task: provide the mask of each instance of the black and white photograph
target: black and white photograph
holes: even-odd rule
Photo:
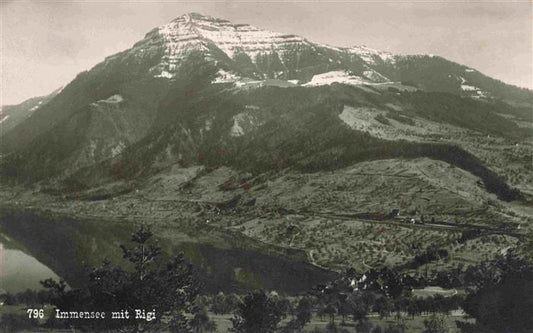
[[[533,333],[533,2],[480,0],[275,1],[81,0],[0,0],[0,332],[229,333]]]

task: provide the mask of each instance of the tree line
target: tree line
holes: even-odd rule
[[[443,317],[459,307],[476,320],[475,324],[461,324],[462,332],[526,332],[528,327],[533,327],[533,319],[527,314],[533,307],[533,267],[529,261],[512,252],[467,268],[459,266],[443,274],[458,276],[456,283],[466,287],[466,295],[419,297],[413,295],[413,287],[421,287],[421,282],[398,268],[385,267],[364,272],[348,269],[336,279],[316,286],[306,295],[287,297],[263,290],[257,290],[245,295],[228,294],[200,295],[201,286],[195,280],[192,267],[180,254],[168,260],[163,258],[161,248],[152,239],[151,230],[141,227],[130,237],[134,247],[120,246],[124,258],[127,264],[123,266],[107,261],[89,270],[87,286],[77,289],[69,289],[64,281],[57,282],[50,279],[42,282],[46,289],[38,292],[28,292],[5,296],[5,304],[23,304],[30,305],[49,304],[63,311],[99,311],[110,312],[119,309],[140,309],[155,310],[157,317],[151,321],[140,321],[133,318],[121,320],[107,318],[103,320],[59,320],[50,315],[42,325],[33,320],[23,320],[15,315],[3,315],[1,325],[7,331],[27,328],[32,325],[50,329],[112,330],[124,332],[152,332],[164,330],[171,332],[216,332],[217,325],[210,315],[231,314],[231,332],[302,332],[314,316],[328,319],[327,331],[336,331],[347,325],[354,326],[358,332],[406,332],[405,318],[431,314],[424,324],[428,332],[445,332]],[[368,318],[372,312],[383,318],[392,317],[396,320],[387,327],[374,326]],[[437,276],[433,283],[444,278]],[[499,302],[491,301],[495,296]]]

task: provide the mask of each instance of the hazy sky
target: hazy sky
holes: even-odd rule
[[[532,20],[532,2],[527,0],[511,2],[479,1],[365,1],[323,2],[319,1],[275,2],[229,1],[211,2],[182,2],[166,0],[64,1],[12,1],[0,0],[1,32],[0,105],[17,103],[34,96],[46,94],[67,83],[79,72],[89,69],[107,56],[130,47],[150,30],[188,12],[196,12],[230,20],[234,23],[247,23],[264,29],[301,35],[311,41],[338,46],[364,45],[377,49],[403,54],[435,54],[477,69],[486,74],[512,84],[533,89]]]

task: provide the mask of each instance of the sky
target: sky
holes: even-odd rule
[[[508,83],[533,89],[532,2],[528,0],[518,1],[492,1],[488,0],[464,1],[401,0],[391,1],[295,1],[291,2],[275,1],[265,2],[243,1],[203,1],[189,2],[166,0],[117,0],[113,1],[93,0],[89,1],[73,0],[0,0],[0,105],[16,104],[32,97],[47,94],[71,81],[80,72],[89,69],[110,55],[129,48],[150,30],[188,12],[196,12],[229,20],[235,23],[247,23],[263,29],[300,35],[311,41],[337,46],[362,45],[399,54],[435,54],[468,66]]]

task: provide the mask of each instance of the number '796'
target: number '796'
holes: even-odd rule
[[[28,317],[31,319],[40,319],[44,318],[44,310],[42,309],[27,309]]]

